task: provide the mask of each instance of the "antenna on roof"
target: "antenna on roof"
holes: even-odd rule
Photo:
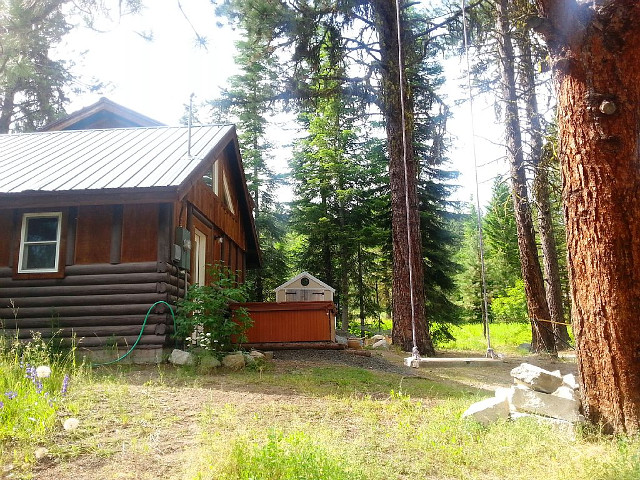
[[[193,106],[193,101],[194,93],[191,93],[189,103],[188,124],[188,157],[191,157],[191,130],[192,126]]]

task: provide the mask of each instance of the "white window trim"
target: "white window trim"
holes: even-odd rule
[[[214,194],[219,195],[219,186],[220,166],[220,162],[221,161],[217,160],[213,163],[212,168],[212,189],[214,193]]]
[[[59,271],[59,263],[62,217],[62,212],[41,212],[39,213],[27,213],[23,214],[21,230],[21,235],[18,265],[18,273],[54,273]],[[56,217],[58,220],[56,240],[56,248],[54,269],[22,269],[25,243],[27,220],[31,218],[48,218],[50,217]],[[54,243],[51,241],[47,242],[30,242],[27,244],[42,243]]]

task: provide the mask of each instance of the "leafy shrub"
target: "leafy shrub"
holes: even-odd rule
[[[213,282],[209,285],[196,285],[190,288],[185,299],[178,302],[178,311],[176,317],[176,332],[179,338],[185,338],[189,346],[197,346],[212,352],[224,352],[230,350],[233,343],[241,343],[246,341],[245,331],[253,324],[247,310],[243,308],[236,308],[232,319],[230,305],[235,302],[245,302],[248,297],[246,285],[238,285],[235,275],[229,268],[221,264],[215,264],[208,269]]]
[[[494,316],[494,321],[499,322],[528,322],[527,306],[523,280],[517,280],[514,286],[506,289],[506,295],[494,298],[491,304],[491,310]]]

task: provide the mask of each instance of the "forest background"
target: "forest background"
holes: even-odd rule
[[[381,104],[375,93],[380,87],[380,48],[374,35],[376,18],[367,17],[366,2],[350,2],[341,13],[326,10],[330,2],[282,2],[293,11],[272,12],[273,2],[174,2],[169,21],[173,28],[170,38],[157,34],[166,19],[157,7],[134,2],[90,3],[3,1],[2,5],[3,68],[0,72],[3,131],[30,131],[105,94],[140,112],[172,123],[178,116],[147,109],[140,100],[157,105],[179,102],[185,123],[188,91],[198,92],[194,120],[201,123],[228,121],[237,123],[248,182],[254,201],[265,267],[251,276],[254,300],[273,299],[273,288],[304,269],[335,287],[342,325],[357,333],[384,328],[391,313],[392,257],[389,161]],[[492,107],[490,116],[503,123],[509,115],[504,96],[496,2],[473,2],[467,11],[472,91],[476,104],[476,150],[486,166],[480,180],[486,200],[479,218],[474,197],[472,150],[459,147],[470,138],[469,105],[454,87],[467,82],[459,67],[466,64],[459,2],[418,3],[404,7],[408,79],[412,94],[426,313],[435,342],[451,338],[451,324],[482,320],[483,310],[478,219],[482,222],[489,318],[493,321],[529,321],[511,184],[501,152],[507,149],[498,128],[487,129],[486,104]],[[563,319],[568,319],[566,257],[554,143],[546,48],[525,22],[535,7],[529,2],[511,2],[509,32],[522,40],[516,52],[515,84],[520,116],[527,187],[542,176],[547,185],[549,205],[540,207],[532,196],[532,219],[548,214],[556,244]],[[531,112],[527,102],[532,93],[540,96],[545,112]],[[138,85],[130,101],[117,93],[126,84]],[[288,26],[264,21],[275,13],[291,22]],[[460,188],[460,168],[466,174],[466,187]],[[37,25],[27,36],[20,27]],[[273,168],[286,157],[287,169]],[[294,17],[294,6],[309,9]],[[291,192],[282,203],[282,186]],[[213,38],[204,34],[215,28]]]

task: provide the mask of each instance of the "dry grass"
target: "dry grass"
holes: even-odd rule
[[[501,422],[486,428],[459,418],[462,411],[472,402],[488,393],[482,389],[499,382],[513,365],[499,366],[492,372],[486,367],[463,367],[420,370],[420,378],[390,372],[321,362],[276,362],[267,370],[201,376],[168,366],[136,368],[118,367],[98,371],[72,393],[75,412],[82,424],[79,429],[70,433],[60,429],[46,446],[50,454],[40,462],[2,458],[13,463],[12,478],[65,479],[241,479],[245,478],[402,479],[519,479],[532,477],[560,479],[634,479],[640,477],[639,442],[634,439],[615,439],[592,432],[578,432],[575,438],[534,422]],[[391,358],[398,365],[402,358]]]

